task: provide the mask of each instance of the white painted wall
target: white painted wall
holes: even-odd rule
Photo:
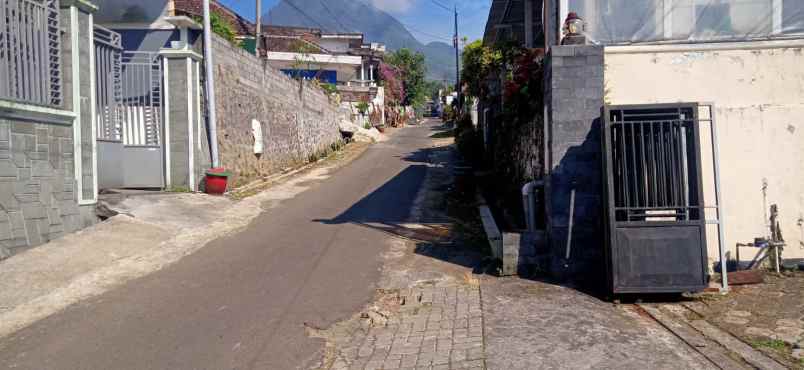
[[[768,180],[767,204],[779,204],[783,234],[788,244],[784,254],[785,258],[804,258],[804,135],[804,42],[798,41],[752,42],[728,44],[614,47],[606,48],[606,100],[608,104],[635,104],[689,102],[714,102],[719,134],[722,188],[726,226],[725,239],[730,255],[734,256],[734,245],[739,242],[751,242],[754,237],[767,235],[762,187],[764,178]],[[708,146],[704,150],[706,200],[709,205],[715,203],[710,151]],[[707,231],[710,261],[716,261],[718,257],[716,228],[710,227]],[[711,143],[708,131],[702,138],[706,146]]]
[[[345,53],[350,50],[349,39],[329,38],[323,38],[319,40],[319,45],[329,51],[335,53]]]

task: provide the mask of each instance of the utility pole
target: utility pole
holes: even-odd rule
[[[213,73],[212,45],[210,13],[210,0],[203,0],[203,26],[204,48],[204,58],[206,78],[206,87],[207,103],[209,126],[210,145],[213,167],[219,167],[219,161],[216,116],[215,95]]]
[[[260,48],[261,42],[260,38],[261,32],[261,0],[256,0],[256,19],[255,42],[255,54],[260,58]]]
[[[454,42],[456,62],[456,80],[457,104],[459,111],[462,109],[462,100],[461,102],[462,94],[460,72],[459,40],[458,25],[458,20],[457,3],[454,6]]]

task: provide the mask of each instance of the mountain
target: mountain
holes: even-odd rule
[[[439,42],[432,42],[426,45],[417,40],[404,25],[391,15],[369,4],[355,0],[282,0],[265,14],[263,18],[265,23],[282,26],[296,26],[318,28],[328,32],[359,32],[364,34],[367,42],[382,42],[391,50],[406,48],[422,52],[425,56],[428,69],[427,77],[434,80],[448,80],[454,83],[455,75],[455,56],[453,47],[447,43]]]

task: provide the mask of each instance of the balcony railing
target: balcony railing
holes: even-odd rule
[[[0,0],[0,99],[43,106],[60,106],[62,102],[62,86],[60,64],[58,0]]]

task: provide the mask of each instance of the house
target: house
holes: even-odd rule
[[[150,0],[146,1],[126,0],[105,1],[96,14],[96,22],[101,25],[121,34],[124,50],[153,52],[165,47],[171,47],[171,42],[182,41],[196,46],[196,50],[200,51],[200,20],[203,15],[203,2],[199,0]],[[253,39],[254,25],[226,6],[216,1],[210,1],[210,10],[230,26],[235,38],[242,40]],[[180,22],[188,18],[198,24]]]
[[[668,290],[702,286],[724,261],[738,258],[737,245],[751,243],[757,238],[784,235],[783,259],[804,259],[804,160],[802,120],[804,95],[804,3],[796,0],[684,0],[658,1],[544,0],[542,34],[546,51],[544,135],[545,201],[550,270],[560,275],[574,275],[606,265],[614,281],[609,283],[621,291],[644,291],[644,277],[651,276]],[[490,44],[502,38],[522,42],[527,39],[519,30],[523,16],[511,15],[530,1],[494,1],[484,40]],[[758,253],[756,248],[741,252],[741,264],[746,264]],[[671,150],[686,148],[689,154],[676,161]],[[664,143],[671,152],[663,157],[657,144]],[[683,261],[687,267],[670,267],[669,261]],[[600,249],[601,240],[607,240],[608,248]],[[653,165],[669,166],[671,173]]]
[[[358,104],[364,102],[369,104],[369,111],[373,111],[375,106],[384,109],[384,90],[379,84],[379,66],[386,52],[385,45],[378,43],[366,43],[361,33],[331,33],[311,28],[274,26],[266,25],[263,29],[261,49],[263,58],[273,67],[294,78],[315,79],[334,86],[339,94],[344,107],[350,109],[359,121],[363,115],[357,109]],[[384,119],[384,113],[379,115]]]

